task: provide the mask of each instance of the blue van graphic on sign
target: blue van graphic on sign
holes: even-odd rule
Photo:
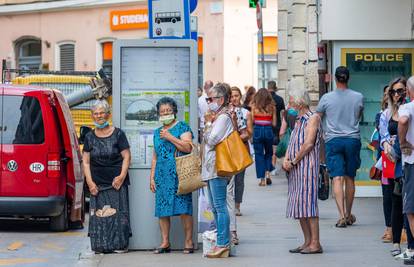
[[[163,22],[170,22],[175,23],[179,21],[181,21],[181,13],[179,12],[157,12],[159,13],[155,13],[155,23],[159,24]]]

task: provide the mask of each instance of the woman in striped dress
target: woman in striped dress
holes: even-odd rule
[[[289,103],[290,107],[296,109],[299,113],[297,121],[291,136],[283,164],[284,170],[288,172],[288,193],[287,216],[292,218],[299,219],[304,237],[304,243],[300,246],[294,249],[288,250],[292,253],[311,254],[322,253],[322,248],[319,241],[319,224],[317,200],[317,196],[319,165],[319,154],[321,133],[320,118],[317,114],[313,114],[309,109],[310,101],[309,94],[305,91],[295,91],[290,94]]]

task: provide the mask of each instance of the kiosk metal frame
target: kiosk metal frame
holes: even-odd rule
[[[197,142],[198,126],[198,104],[196,91],[198,74],[197,59],[197,43],[192,40],[119,40],[115,41],[113,51],[113,121],[115,126],[125,128],[127,121],[126,117],[127,111],[123,103],[127,101],[124,91],[129,90],[136,93],[140,100],[135,101],[133,110],[128,115],[132,120],[128,121],[127,132],[132,151],[138,143],[140,149],[144,139],[150,144],[152,140],[151,131],[145,130],[141,131],[147,136],[140,133],[141,129],[157,123],[151,114],[146,114],[153,112],[153,108],[142,111],[148,117],[135,119],[143,102],[137,102],[147,100],[145,94],[150,98],[161,97],[164,91],[167,94],[171,93],[184,101],[186,107],[182,109],[183,114],[178,114],[178,119],[183,119],[188,122],[194,134],[194,142]],[[150,190],[150,165],[139,162],[131,165],[129,172],[131,183],[129,190],[131,225],[133,235],[130,240],[130,249],[141,250],[153,249],[159,245],[161,240],[158,219],[154,216],[155,196]],[[162,73],[156,72],[151,78],[152,65],[164,60],[162,57],[154,58],[148,55],[147,51],[153,52],[153,48],[169,51],[173,48],[179,51],[189,51],[187,59],[180,63],[183,68],[187,69],[186,64],[189,64],[188,82],[189,86],[180,91],[171,89],[153,88],[146,90],[139,90],[139,83],[153,84],[150,79],[157,83],[156,77],[173,81],[176,77],[166,69],[166,74],[172,77],[165,77]],[[170,241],[172,249],[183,249],[184,243],[184,233],[180,217],[171,217]],[[198,194],[193,192],[193,243],[197,248],[197,230]],[[134,69],[134,62],[138,62],[133,56],[128,55],[141,55],[144,62],[139,62],[138,67]],[[139,153],[140,157],[150,156],[149,150],[144,153]],[[132,88],[123,88],[123,83],[129,82]],[[134,137],[134,126],[140,141]],[[187,74],[179,73],[181,81]],[[135,80],[138,89],[132,89]],[[128,70],[126,66],[131,66],[132,70]],[[140,126],[139,119],[144,120]],[[146,74],[140,76],[140,71]],[[172,85],[166,83],[166,88]],[[168,53],[161,53],[168,57]],[[149,119],[146,126],[145,119]],[[129,54],[125,57],[126,50]],[[148,68],[142,67],[148,65]]]

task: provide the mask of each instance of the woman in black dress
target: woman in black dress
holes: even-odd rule
[[[128,169],[131,157],[128,141],[124,132],[120,129],[109,125],[110,109],[109,104],[105,101],[98,100],[92,107],[92,116],[95,125],[95,129],[87,134],[85,138],[83,152],[83,162],[84,172],[89,190],[91,194],[90,211],[91,215],[89,231],[91,238],[91,248],[96,252],[114,252],[119,253],[126,252],[128,247],[128,240],[131,232],[129,221],[128,189],[129,181]],[[107,233],[109,228],[112,233]],[[110,219],[103,219],[103,218],[113,217]],[[109,206],[113,210],[108,210]],[[111,227],[107,228],[111,223]]]

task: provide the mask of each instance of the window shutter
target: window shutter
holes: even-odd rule
[[[75,69],[75,53],[74,55],[75,45],[73,44],[64,44],[60,46],[60,70],[63,71],[74,71]]]

